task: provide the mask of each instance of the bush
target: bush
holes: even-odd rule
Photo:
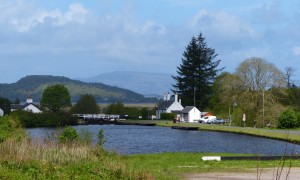
[[[99,145],[103,145],[105,142],[106,141],[104,137],[103,131],[101,128],[98,133],[98,143]]]
[[[161,113],[161,118],[159,119],[169,120],[173,120],[176,116],[176,114],[174,113]]]
[[[68,127],[64,129],[61,134],[59,134],[58,138],[58,142],[61,143],[71,143],[75,141],[79,140],[79,136],[76,130],[77,129],[75,129],[72,127]]]
[[[2,116],[4,117],[0,117],[0,143],[3,142],[8,139],[12,139],[19,140],[24,137],[26,137],[26,133],[22,127],[21,129],[21,126],[17,119],[7,116]]]
[[[70,115],[72,114],[66,113],[53,113],[51,112],[35,113],[23,111],[19,110],[21,111],[14,111],[12,114],[13,116],[18,117],[18,118],[23,126],[26,127],[55,127],[69,125],[76,125],[77,123],[77,117]]]
[[[285,128],[295,128],[299,127],[298,117],[297,116],[294,110],[290,109],[289,109],[285,110],[285,111],[281,113],[280,118],[279,116],[278,128],[284,129]]]

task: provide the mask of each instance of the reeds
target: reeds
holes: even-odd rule
[[[58,144],[54,141],[50,141],[44,142],[40,140],[33,140],[25,139],[21,141],[9,140],[4,142],[0,144],[0,152],[2,155],[0,158],[1,161],[13,161],[18,163],[32,161],[39,161],[46,164],[50,163],[61,164],[66,164],[76,162],[91,160],[95,158],[94,150],[96,150],[92,146],[87,144],[74,142],[69,144]]]
[[[52,178],[56,176],[60,168],[59,173],[65,177],[71,177],[78,172],[75,171],[79,169],[81,174],[77,177],[86,177],[90,178],[95,177],[107,179],[153,179],[153,176],[149,172],[132,170],[126,167],[126,164],[118,154],[108,152],[98,145],[94,145],[77,141],[79,142],[65,143],[61,144],[56,142],[55,140],[41,140],[35,139],[33,140],[25,139],[20,141],[14,140],[10,140],[0,143],[0,162],[3,168],[7,164],[13,164],[15,172],[29,174],[31,178],[36,178],[37,174],[36,172],[32,173],[30,169],[23,167],[31,167],[33,163],[39,173],[38,174],[39,178]],[[49,169],[51,169],[51,173],[49,175]],[[66,170],[68,169],[76,169],[74,170]],[[21,171],[17,169],[23,169]]]

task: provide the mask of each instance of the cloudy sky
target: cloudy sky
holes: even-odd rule
[[[193,36],[197,36],[200,32],[204,35],[208,46],[215,49],[221,62],[220,67],[225,67],[225,71],[234,72],[237,65],[247,58],[254,57],[261,57],[274,64],[282,70],[289,66],[296,70],[293,80],[300,80],[300,20],[300,0],[253,0],[249,1],[237,0],[102,0],[0,0],[0,83],[12,83],[27,75],[55,75],[73,78],[82,78],[94,76],[103,73],[117,71],[133,71],[175,74],[176,68],[181,62],[182,53]]]

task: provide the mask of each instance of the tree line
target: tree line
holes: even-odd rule
[[[243,115],[245,114],[247,126],[258,127],[278,127],[285,128],[280,117],[287,112],[292,116],[295,114],[297,123],[292,127],[300,127],[300,117],[299,113],[300,107],[300,89],[293,82],[292,78],[295,71],[292,67],[287,67],[284,72],[278,69],[275,65],[260,57],[251,57],[245,60],[237,66],[236,71],[232,73],[227,72],[223,72],[223,68],[218,67],[221,60],[217,59],[218,55],[213,48],[209,48],[201,32],[197,37],[193,37],[183,53],[182,62],[177,68],[177,75],[174,75],[175,84],[173,84],[173,92],[180,95],[184,106],[189,105],[194,105],[201,111],[209,111],[218,116],[229,119],[231,125],[237,125],[241,127]]]
[[[141,108],[133,107],[125,107],[123,103],[113,103],[102,109],[98,105],[94,96],[89,94],[85,94],[80,97],[76,104],[72,105],[71,100],[70,94],[68,88],[61,84],[55,84],[57,85],[48,86],[44,91],[40,103],[40,107],[43,113],[36,113],[28,112],[20,110],[12,112],[10,112],[11,108],[10,107],[12,103],[6,98],[0,98],[0,108],[3,109],[5,114],[9,114],[17,117],[25,127],[32,127],[53,126],[53,127],[69,125],[76,125],[78,121],[77,117],[72,114],[99,114],[97,113],[116,114],[130,118],[137,118],[141,117],[145,119],[149,118],[149,115],[154,113],[156,111],[154,109],[145,107]]]

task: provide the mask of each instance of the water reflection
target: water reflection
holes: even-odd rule
[[[150,153],[173,152],[214,152],[258,154],[267,155],[300,154],[300,146],[276,140],[237,134],[206,131],[190,131],[178,130],[164,127],[160,127],[117,125],[88,125],[86,126],[73,126],[79,131],[86,129],[92,133],[94,143],[97,143],[97,135],[99,130],[103,129],[106,141],[104,147],[110,150],[123,154],[139,154]],[[58,131],[58,129],[50,128],[33,128],[27,130],[31,137],[36,138],[45,138],[53,133]]]

